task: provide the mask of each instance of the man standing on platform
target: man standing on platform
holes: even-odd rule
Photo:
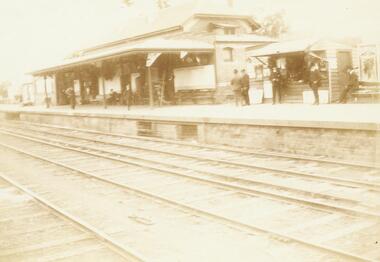
[[[318,88],[320,87],[321,81],[322,78],[317,64],[315,63],[313,63],[310,70],[309,83],[311,89],[312,89],[314,96],[314,101],[313,105],[319,105],[319,99]]]
[[[241,101],[242,85],[241,77],[239,76],[239,72],[236,68],[234,71],[234,76],[232,80],[231,81],[231,86],[234,93],[235,101],[235,105],[237,106],[241,105]]]
[[[276,100],[278,96],[279,99],[279,102],[281,102],[280,90],[281,86],[281,75],[279,71],[280,70],[275,67],[273,67],[271,72],[270,79],[272,83],[272,87],[273,97],[272,104],[276,104]]]
[[[127,103],[128,111],[129,111],[132,104],[132,100],[133,96],[132,89],[130,83],[127,83],[126,86],[125,90],[126,94],[126,97],[125,98]]]
[[[74,109],[75,109],[76,104],[76,100],[74,88],[72,87],[70,87],[66,89],[65,94],[70,102],[71,108]]]
[[[247,74],[245,69],[241,70],[242,77],[241,78],[242,92],[242,96],[244,100],[245,104],[246,105],[250,105],[249,95],[249,91],[250,85],[249,75]]]
[[[347,68],[348,78],[348,82],[346,87],[342,92],[340,96],[339,103],[347,103],[347,98],[350,92],[354,89],[359,87],[359,82],[358,75],[356,71],[356,68],[352,68],[351,66]]]

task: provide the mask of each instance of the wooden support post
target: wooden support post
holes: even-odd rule
[[[153,92],[152,80],[151,73],[151,67],[147,67],[148,84],[149,90],[149,104],[152,109],[154,105]]]
[[[47,78],[45,74],[44,76],[44,88],[45,98],[46,108],[49,108],[50,107],[50,103],[47,90]]]
[[[329,93],[329,103],[332,103],[332,80],[331,67],[329,62],[327,63],[328,69],[328,77]]]
[[[58,93],[56,81],[57,81],[56,75],[55,73],[52,77],[51,88],[51,97],[52,95],[50,102],[52,102],[53,100],[53,96],[54,98],[54,100],[53,104],[57,104],[58,98]]]
[[[33,83],[33,96],[34,94],[33,102],[35,106],[37,103],[37,91],[36,80],[34,76],[33,80],[32,85]]]
[[[104,76],[102,76],[102,85],[103,95],[104,109],[107,109],[107,100],[106,96],[105,81]]]
[[[120,60],[119,68],[120,72],[120,94],[119,103],[120,105],[124,105],[125,104],[126,94],[126,89],[124,92],[124,88],[126,88],[126,84],[123,80],[123,67],[122,60]]]

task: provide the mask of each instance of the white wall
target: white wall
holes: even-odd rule
[[[36,105],[40,105],[45,104],[45,81],[43,77],[34,77],[33,82],[27,85],[23,85],[21,89],[21,93],[23,97],[23,101],[28,101],[32,102]],[[46,82],[46,88],[48,96],[51,98],[52,104],[55,104],[56,98],[55,82],[55,78],[53,77],[47,77]]]
[[[120,77],[120,70],[117,70],[117,71],[114,76],[111,80],[104,80],[106,94],[110,94],[112,89],[117,92],[121,92]],[[103,78],[101,77],[98,78],[99,84],[99,95],[103,95]]]

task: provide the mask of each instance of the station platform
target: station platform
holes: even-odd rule
[[[208,105],[170,106],[149,108],[145,106],[134,106],[128,111],[126,106],[110,106],[106,109],[101,106],[78,106],[74,111],[68,106],[55,106],[48,108],[41,106],[24,107],[17,105],[0,105],[0,118],[21,120],[22,121],[98,131],[103,132],[136,136],[142,136],[174,140],[189,140],[197,143],[219,145],[291,154],[365,163],[374,166],[380,166],[380,104],[335,104],[314,106],[310,105],[290,104],[271,105],[264,104],[241,107],[237,107],[233,105]]]
[[[79,114],[120,116],[138,118],[138,117],[149,118],[161,118],[181,120],[203,120],[210,120],[215,119],[228,121],[235,120],[264,120],[276,122],[286,121],[319,122],[320,125],[322,122],[345,123],[362,123],[375,124],[380,123],[380,104],[328,104],[316,106],[299,104],[279,104],[273,105],[269,104],[265,104],[237,107],[233,105],[227,104],[225,105],[189,105],[171,106],[155,107],[151,108],[147,106],[133,106],[129,111],[126,106],[109,106],[105,109],[102,105],[79,105],[73,110],[68,106],[54,106],[47,108],[44,106],[28,106],[24,107],[20,105],[0,105],[0,111],[13,111],[73,114]]]

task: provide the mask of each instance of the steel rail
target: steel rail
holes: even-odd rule
[[[263,165],[243,163],[242,162],[212,158],[201,156],[194,155],[190,154],[186,154],[175,152],[159,149],[135,145],[122,144],[118,144],[114,142],[103,141],[99,140],[94,141],[93,139],[74,136],[55,132],[44,131],[38,130],[39,132],[73,138],[94,142],[118,146],[127,148],[131,148],[148,151],[177,156],[212,162],[225,164],[233,166],[238,166],[253,169],[258,169],[266,171],[284,173],[290,176],[303,177],[303,178],[326,182],[326,181],[343,185],[347,186],[364,187],[371,190],[376,190],[380,191],[380,183],[368,183],[352,179],[345,179],[322,175],[311,174],[311,173],[297,171],[289,169],[270,167]],[[79,130],[82,132],[88,132],[86,131]]]
[[[360,167],[373,168],[380,169],[380,165],[375,163],[365,162],[356,161],[356,162],[351,161],[347,161],[335,159],[329,159],[309,156],[275,152],[253,150],[253,149],[238,148],[231,146],[224,146],[205,144],[204,143],[198,144],[183,141],[173,140],[163,139],[165,138],[139,136],[129,135],[114,133],[109,133],[95,130],[83,129],[68,127],[46,124],[27,122],[26,121],[12,120],[12,121],[23,124],[27,123],[27,124],[36,126],[78,131],[97,134],[140,140],[152,141],[177,145],[183,145],[193,147],[211,149],[228,151],[238,153],[256,155],[269,156],[281,158],[287,158],[299,160],[311,161],[351,166],[354,167]]]
[[[79,218],[74,216],[47,200],[39,196],[35,193],[20,184],[2,173],[0,173],[0,177],[7,182],[25,193],[30,196],[48,209],[71,222],[75,224],[86,231],[90,232],[94,236],[101,241],[107,243],[105,244],[128,261],[135,262],[142,262],[147,261],[142,255],[131,249],[119,243],[108,235],[92,226]]]
[[[336,248],[331,247],[301,239],[296,237],[290,236],[257,226],[255,226],[237,221],[200,209],[192,207],[180,202],[171,200],[165,197],[155,195],[149,192],[110,180],[97,175],[95,175],[80,169],[71,167],[65,164],[45,158],[15,147],[0,143],[0,146],[4,147],[42,161],[71,170],[83,176],[92,178],[104,182],[145,197],[155,201],[159,200],[170,205],[186,211],[207,217],[231,226],[254,234],[261,233],[268,235],[275,239],[283,239],[296,242],[305,246],[307,246],[326,252],[358,261],[375,262],[374,260],[361,256]]]
[[[124,160],[117,157],[109,156],[87,151],[81,149],[86,148],[93,151],[102,152],[119,156],[122,155],[120,152],[116,153],[81,145],[76,145],[63,141],[58,141],[55,143],[48,142],[44,140],[33,138],[18,134],[5,132],[0,130],[0,133],[44,144],[55,147],[58,147],[66,150],[75,151],[84,154],[91,155],[96,157],[133,165],[157,171],[171,174],[179,177],[183,177],[200,182],[219,186],[229,190],[232,189],[242,193],[258,196],[262,196],[275,200],[294,204],[295,203],[308,207],[324,211],[340,212],[346,214],[380,220],[380,214],[359,210],[352,209],[340,206],[322,203],[299,197],[292,197],[256,189],[254,189],[242,186],[233,185],[208,178],[203,178],[183,173],[170,169],[156,166],[144,163],[141,163],[129,160]],[[246,180],[246,182],[250,182],[255,184],[259,184],[271,187],[276,187],[281,189],[290,190],[311,194],[315,196],[319,195],[326,196],[324,195],[290,188],[252,180]],[[152,161],[136,157],[128,157],[137,159],[146,162]],[[351,201],[353,200],[341,198],[342,201]],[[335,196],[328,196],[331,198],[339,199]],[[216,176],[223,176],[218,174],[214,174]],[[67,147],[70,145],[74,147]],[[214,173],[209,172],[210,175]],[[51,138],[50,141],[54,141]]]

